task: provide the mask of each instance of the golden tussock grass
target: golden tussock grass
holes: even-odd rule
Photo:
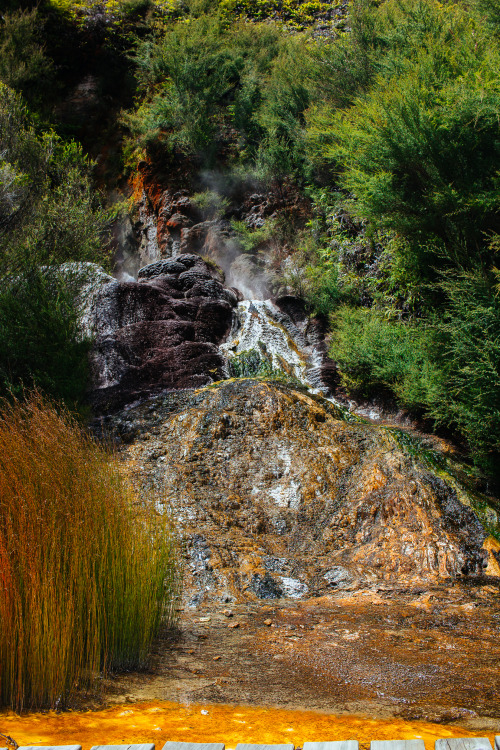
[[[60,413],[36,394],[23,404],[5,405],[0,411],[0,702],[15,709],[65,705],[76,689],[88,687],[98,673],[109,668],[140,667],[146,662],[149,647],[162,621],[173,622],[179,579],[174,536],[168,516],[158,513],[152,504],[141,503],[123,480],[111,456],[92,440],[67,413]]]

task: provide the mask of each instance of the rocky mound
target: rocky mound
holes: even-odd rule
[[[166,390],[199,387],[223,377],[224,360],[217,346],[230,331],[237,300],[236,292],[223,286],[220,270],[193,254],[183,254],[174,259],[158,261],[140,269],[138,281],[118,281],[100,274],[92,294],[87,293],[89,309],[83,317],[94,338],[92,357],[92,404],[99,411],[130,403],[135,399]]]
[[[500,571],[494,554],[483,547],[487,535],[476,513],[461,502],[452,486],[405,450],[395,432],[370,424],[345,420],[341,411],[325,400],[285,385],[253,380],[233,380],[193,392],[170,393],[107,420],[107,425],[130,444],[122,448],[130,470],[145,491],[156,490],[171,507],[186,537],[189,560],[186,583],[193,604],[209,598],[232,600],[243,594],[261,598],[298,597],[364,585],[404,587]]]

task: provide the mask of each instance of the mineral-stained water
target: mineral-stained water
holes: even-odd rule
[[[267,360],[275,371],[281,371],[304,385],[317,389],[320,385],[320,372],[323,356],[314,345],[308,342],[304,331],[297,325],[270,300],[245,300],[238,304],[235,323],[228,341],[220,347],[229,359],[242,353],[254,351],[259,352],[263,360]]]

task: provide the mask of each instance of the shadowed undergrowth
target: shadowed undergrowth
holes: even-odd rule
[[[4,407],[0,414],[0,647],[0,704],[20,708],[66,705],[76,689],[91,687],[98,672],[111,668],[136,668],[145,664],[149,647],[162,621],[172,624],[179,580],[174,535],[168,518],[136,499],[108,454],[83,433],[68,414],[60,414],[35,394],[27,403]]]

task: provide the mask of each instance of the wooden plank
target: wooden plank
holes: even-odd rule
[[[355,740],[345,740],[343,741],[332,741],[310,742],[305,742],[303,746],[303,750],[359,750],[359,743]]]
[[[495,750],[500,750],[500,735],[496,736],[495,737]]]
[[[20,746],[17,750],[82,750],[82,745],[73,745],[51,746],[44,746],[38,745],[36,746]]]
[[[195,743],[185,742],[167,741],[161,750],[225,750],[225,745],[222,743]]]
[[[236,746],[236,750],[294,750],[294,744],[253,744],[241,743]]]
[[[146,744],[112,745],[103,745],[93,746],[90,750],[155,750],[155,745],[147,743]]]
[[[436,740],[435,745],[435,750],[492,750],[492,746],[488,738],[477,738],[473,737],[471,738],[444,738]]]
[[[425,750],[425,745],[423,740],[419,739],[412,740],[400,740],[378,741],[372,741],[370,745],[371,750]]]

